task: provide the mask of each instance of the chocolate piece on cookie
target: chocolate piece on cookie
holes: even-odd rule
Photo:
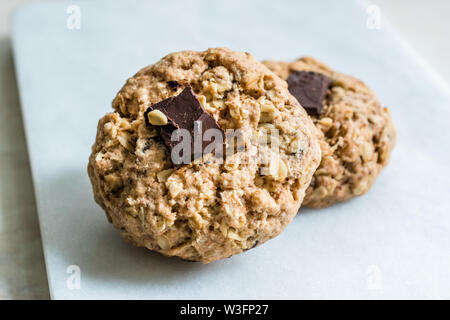
[[[179,142],[174,139],[174,131],[178,129],[183,129],[187,131],[191,139],[190,148],[189,162],[197,158],[202,156],[206,147],[212,144],[212,148],[218,143],[223,151],[224,133],[217,123],[204,109],[199,101],[196,97],[191,87],[186,87],[180,94],[170,97],[151,106],[145,111],[144,116],[147,125],[155,127],[158,132],[171,153],[173,149],[177,144],[185,142],[181,138]],[[206,141],[203,137],[203,133],[210,129],[215,129],[220,136],[220,140]],[[194,144],[196,139],[201,139],[201,149],[197,151]],[[180,153],[180,160],[185,157]],[[222,152],[216,156],[222,155]],[[202,130],[199,132],[195,131]]]
[[[388,109],[381,106],[375,95],[364,83],[357,79],[332,70],[322,63],[310,57],[305,57],[291,63],[271,61],[263,62],[266,66],[288,82],[289,89],[310,115],[321,135],[320,141],[322,153],[321,163],[314,176],[311,184],[307,191],[303,205],[316,208],[325,207],[351,198],[366,193],[378,176],[382,168],[387,165],[390,153],[395,144],[396,138],[396,132]]]
[[[131,243],[166,255],[206,263],[238,254],[278,236],[297,213],[313,174],[320,161],[320,149],[317,130],[305,111],[287,89],[285,82],[248,54],[217,48],[201,52],[187,51],[172,53],[154,64],[144,68],[126,82],[113,101],[113,112],[107,114],[99,121],[96,139],[89,162],[88,171],[93,187],[95,199],[105,211],[115,227],[124,229],[122,236]],[[243,148],[236,148],[220,162],[211,152],[187,164],[177,166],[171,159],[169,136],[176,128],[187,128],[192,131],[193,119],[201,121],[203,129],[220,127],[224,132],[240,132]],[[259,138],[278,131],[277,140],[269,140],[269,144],[261,144]]]
[[[289,90],[300,103],[309,115],[319,115],[322,113],[323,105],[328,89],[331,83],[331,79],[325,75],[319,73],[304,71],[293,71],[289,76],[287,80]]]

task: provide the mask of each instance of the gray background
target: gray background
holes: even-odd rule
[[[0,2],[0,165],[0,299],[49,298],[41,246],[32,184],[15,80],[9,35],[9,14],[15,6],[31,1],[19,0],[8,0]],[[388,19],[424,58],[428,60],[445,79],[450,83],[450,65],[448,61],[449,45],[447,40],[450,27],[448,16],[450,5],[448,1],[383,1],[371,1],[380,6],[383,16]]]

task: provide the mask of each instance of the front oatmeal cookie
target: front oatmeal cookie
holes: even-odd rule
[[[114,112],[106,115],[99,121],[96,141],[92,148],[88,169],[96,201],[104,210],[110,222],[123,231],[122,236],[132,243],[166,255],[207,263],[243,252],[278,235],[296,215],[313,174],[320,162],[320,150],[315,127],[295,98],[289,94],[286,83],[247,53],[239,53],[219,48],[202,52],[186,51],[170,54],[155,64],[141,70],[127,81],[113,101]],[[208,114],[213,117],[222,130],[241,129],[246,150],[229,155],[222,164],[209,154],[188,164],[175,166],[171,160],[171,155],[157,126],[167,124],[168,118],[161,112],[147,112],[147,122],[143,114],[151,107],[165,99],[193,92]],[[256,138],[274,129],[278,129],[279,152],[273,154],[269,145],[261,145]],[[271,161],[263,165],[253,157],[255,149]]]
[[[313,178],[311,185],[307,190],[303,205],[315,208],[325,207],[337,202],[345,201],[355,196],[362,195],[368,191],[384,166],[388,163],[390,151],[394,147],[396,139],[396,132],[387,108],[383,108],[372,91],[368,89],[364,83],[352,77],[333,71],[322,63],[310,57],[305,57],[291,63],[270,61],[262,62],[270,69],[284,79],[288,80],[291,93],[295,90],[294,77],[325,77],[328,82],[326,95],[319,108],[311,109],[310,115],[321,134],[320,142],[322,154],[321,163]],[[307,107],[300,101],[305,108]]]

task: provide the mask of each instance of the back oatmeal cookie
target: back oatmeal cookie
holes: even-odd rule
[[[316,208],[325,207],[366,193],[370,188],[378,176],[382,168],[387,165],[390,153],[395,144],[396,138],[396,132],[388,109],[381,106],[373,92],[361,81],[352,77],[333,71],[322,63],[310,57],[305,57],[291,63],[270,61],[265,61],[264,64],[288,82],[289,90],[299,101],[303,107],[307,110],[321,134],[320,142],[322,153],[321,163],[305,196],[304,205]]]

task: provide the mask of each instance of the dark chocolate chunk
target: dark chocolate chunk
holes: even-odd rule
[[[288,87],[290,92],[299,102],[309,115],[317,116],[321,114],[323,109],[323,102],[325,98],[332,81],[330,78],[325,75],[319,73],[303,71],[293,71],[287,79]]]
[[[214,148],[218,143],[223,144],[225,139],[224,133],[217,123],[203,107],[199,100],[196,97],[191,87],[186,87],[180,94],[161,101],[149,107],[144,114],[146,125],[150,126],[148,115],[152,110],[158,110],[164,114],[167,118],[167,125],[155,126],[165,144],[171,153],[176,145],[183,142],[183,138],[178,141],[171,141],[172,133],[177,129],[184,129],[189,132],[191,139],[191,145],[189,157],[190,161],[202,156],[207,146],[212,143]],[[214,137],[209,141],[204,138],[204,134],[209,129],[216,129],[221,138],[218,142]],[[196,140],[201,149],[195,151],[195,144]],[[184,158],[183,152],[180,156]],[[216,154],[217,157],[223,154]],[[212,150],[207,151],[212,153]]]
[[[173,90],[175,91],[182,85],[177,82],[177,81],[171,80],[167,82],[167,85]]]

